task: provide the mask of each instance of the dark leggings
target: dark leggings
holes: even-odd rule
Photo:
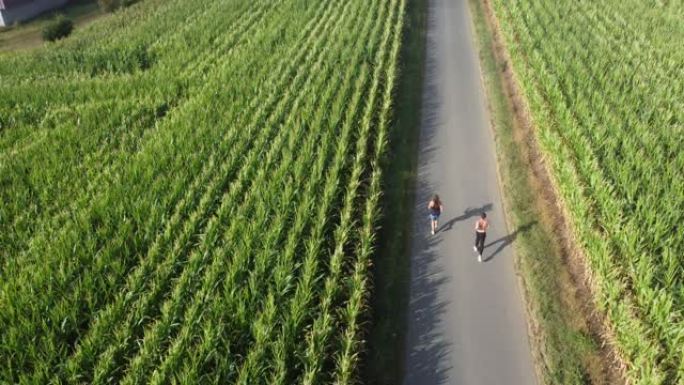
[[[478,232],[476,231],[475,245],[477,249],[479,254],[482,255],[484,249],[484,245],[486,236],[486,232]]]

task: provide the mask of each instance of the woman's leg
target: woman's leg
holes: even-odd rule
[[[477,242],[476,240],[478,252],[481,256],[482,254],[484,249],[484,245],[486,236],[486,233],[482,232],[483,233],[477,233]]]

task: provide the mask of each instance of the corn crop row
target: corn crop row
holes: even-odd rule
[[[334,0],[220,1],[144,0],[98,22],[67,39],[31,52],[0,56],[0,194],[0,384],[158,384],[181,383],[226,384],[357,383],[370,265],[377,223],[382,170],[405,7],[405,0]]]
[[[684,24],[675,22],[681,14],[683,2],[583,2],[531,0],[509,3],[495,1],[496,11],[513,59],[513,64],[526,94],[538,130],[537,135],[553,172],[555,182],[571,218],[575,235],[587,254],[598,307],[607,317],[615,345],[627,366],[627,373],[634,384],[665,384],[684,383],[684,356],[681,345],[684,340],[683,304],[684,238],[676,230],[684,217],[683,151],[684,107],[680,97],[684,87],[681,64],[684,52],[671,42],[684,39]]]

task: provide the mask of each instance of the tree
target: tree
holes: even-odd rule
[[[66,37],[70,35],[73,30],[73,22],[69,19],[63,15],[59,15],[47,24],[44,28],[42,32],[43,39],[47,41],[55,41]]]

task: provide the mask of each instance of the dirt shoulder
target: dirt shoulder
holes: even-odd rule
[[[517,263],[526,299],[530,329],[530,335],[540,379],[545,383],[625,384],[624,364],[613,347],[611,333],[604,316],[597,311],[593,302],[591,275],[582,251],[574,240],[571,219],[565,210],[536,138],[533,120],[515,74],[490,0],[471,0],[471,9],[479,35],[483,73],[487,87],[490,111],[500,159],[499,168],[511,229],[526,221],[539,222],[538,236],[516,242]]]

